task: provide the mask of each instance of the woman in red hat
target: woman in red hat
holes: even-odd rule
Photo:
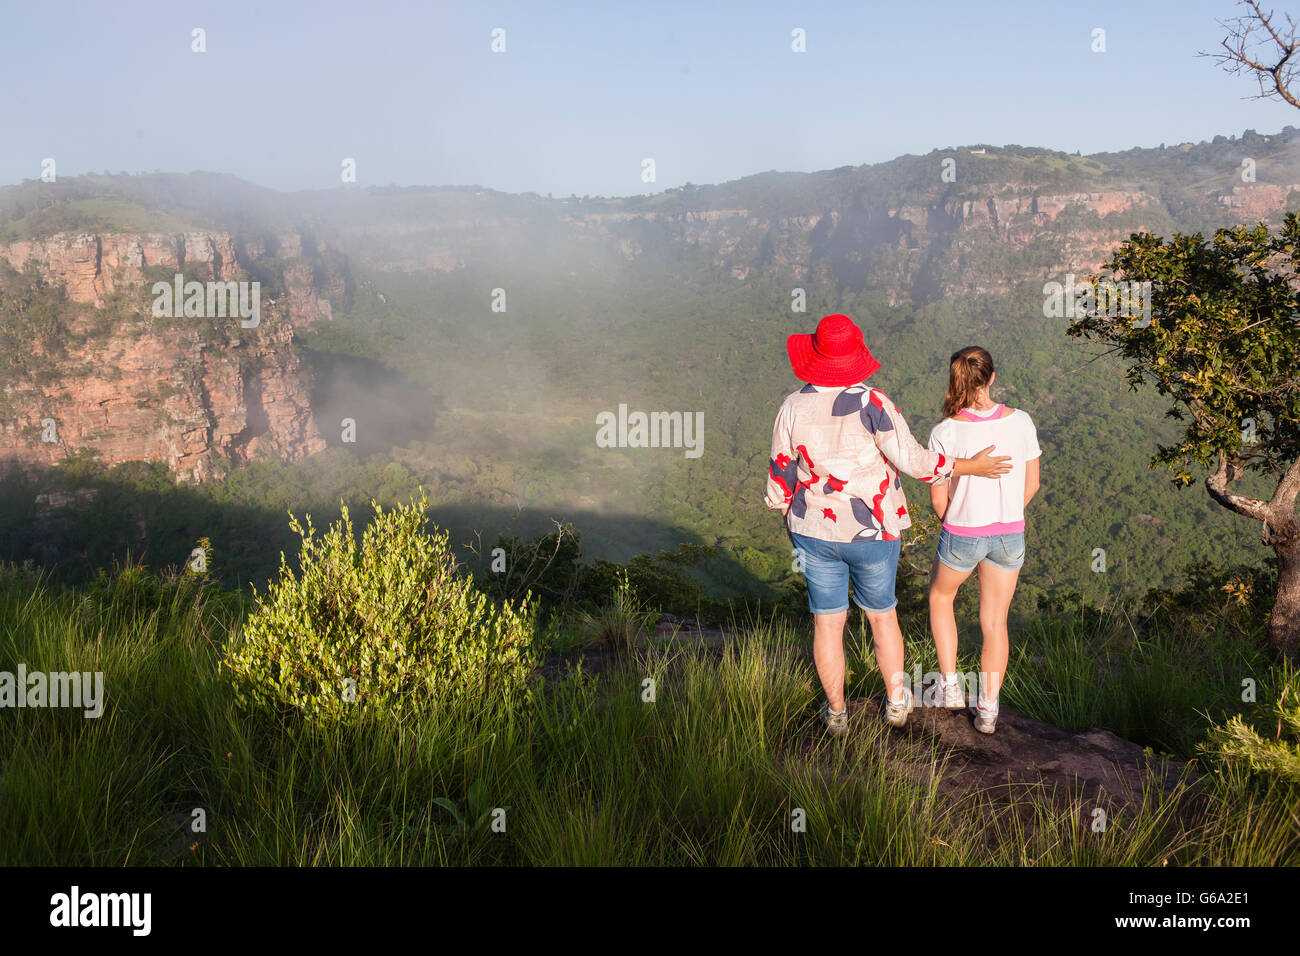
[[[970,458],[950,459],[917,443],[898,409],[884,393],[863,383],[881,367],[865,345],[860,328],[845,314],[824,316],[813,335],[790,335],[786,347],[795,374],[807,384],[786,398],[776,418],[765,497],[768,507],[783,512],[808,588],[810,610],[814,616],[814,660],[827,698],[820,711],[829,730],[838,736],[848,729],[844,685],[843,629],[847,619],[850,583],[853,601],[865,612],[873,635],[877,662],[887,686],[886,721],[902,727],[914,705],[905,677],[903,641],[896,614],[895,583],[902,531],[911,525],[899,472],[933,485],[957,475],[996,477],[1011,469],[1006,457],[991,457],[992,445]]]

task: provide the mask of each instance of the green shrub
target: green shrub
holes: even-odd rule
[[[621,587],[628,586],[646,604],[663,612],[694,616],[708,601],[699,582],[693,579],[687,569],[705,563],[717,553],[716,548],[690,543],[682,543],[673,549],[636,555],[624,565],[602,559],[595,559],[583,580],[583,595],[596,604],[607,595],[618,592]]]
[[[1266,721],[1266,736],[1250,725],[1239,715],[1232,716],[1225,725],[1213,728],[1202,748],[1203,752],[1226,763],[1241,766],[1253,773],[1300,784],[1300,674],[1294,674],[1283,686]]]
[[[488,714],[508,710],[526,694],[526,680],[533,664],[534,613],[527,603],[494,603],[457,567],[445,532],[426,532],[427,499],[422,491],[417,502],[385,511],[374,501],[375,515],[358,546],[348,511],[319,538],[308,517],[306,529],[291,515],[291,527],[301,538],[301,572],[295,574],[282,554],[279,579],[257,601],[238,642],[224,662],[239,701],[246,707],[268,706],[324,723],[468,708]]]
[[[646,636],[652,632],[659,615],[646,609],[640,601],[625,572],[617,577],[610,602],[595,613],[584,611],[578,615],[578,623],[588,645],[623,654],[631,653]]]
[[[488,556],[488,570],[482,575],[481,584],[486,593],[503,600],[517,599],[528,592],[550,608],[565,608],[577,593],[583,577],[584,567],[579,562],[581,555],[581,537],[571,524],[555,522],[556,531],[540,537],[525,539],[515,536],[499,535],[496,546]]]
[[[1180,588],[1150,588],[1143,604],[1158,621],[1176,624],[1194,634],[1219,629],[1232,634],[1259,635],[1268,619],[1276,584],[1275,569],[1249,566],[1221,566],[1208,562],[1196,562],[1180,571],[1184,582]]]

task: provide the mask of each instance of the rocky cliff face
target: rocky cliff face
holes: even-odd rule
[[[1230,211],[1233,219],[1245,223],[1250,223],[1270,218],[1283,206],[1288,195],[1292,192],[1300,189],[1300,184],[1285,185],[1265,184],[1253,184],[1234,187],[1230,190],[1219,195],[1218,201]]]
[[[15,269],[21,269],[30,262],[34,262],[43,276],[65,287],[69,300],[101,307],[105,297],[118,287],[143,282],[143,270],[146,266],[159,265],[180,269],[187,263],[201,263],[210,267],[215,278],[226,280],[233,278],[238,267],[233,242],[229,236],[194,233],[176,234],[122,234],[64,233],[44,239],[0,244],[0,258]]]
[[[1157,200],[1139,190],[1050,194],[995,184],[965,193],[957,200],[937,193],[925,203],[888,204],[860,194],[852,204],[805,216],[763,217],[745,209],[714,209],[681,213],[583,212],[573,209],[559,220],[571,234],[610,244],[626,259],[635,259],[644,251],[646,224],[660,228],[664,241],[684,243],[710,252],[714,267],[742,280],[754,273],[776,268],[801,280],[834,279],[856,287],[874,286],[895,299],[1005,290],[1028,276],[1015,269],[999,269],[988,254],[991,244],[1012,250],[1039,247],[1044,275],[1067,270],[1082,274],[1096,270],[1120,241],[1141,224],[1142,209]],[[1080,215],[1078,222],[1063,223],[1066,211]],[[1259,197],[1265,207],[1275,197]]]
[[[969,186],[939,185],[899,201],[891,188],[849,179],[823,189],[712,191],[646,199],[546,201],[462,191],[433,194],[434,205],[409,209],[405,202],[337,221],[319,215],[325,239],[298,234],[239,236],[218,232],[147,233],[79,232],[0,244],[1,347],[48,361],[10,364],[20,371],[0,380],[0,463],[48,464],[84,448],[108,461],[161,460],[180,476],[200,481],[263,455],[294,461],[325,447],[310,409],[311,378],[293,342],[294,329],[333,319],[330,302],[346,295],[344,276],[332,266],[341,250],[372,271],[453,272],[477,265],[594,268],[658,261],[663,252],[699,254],[722,277],[792,276],[800,284],[826,283],[880,291],[892,303],[1010,291],[1027,281],[1096,272],[1118,243],[1139,228],[1168,228],[1172,211],[1160,197],[1137,188],[1065,192],[1000,182]],[[262,276],[275,291],[262,296],[262,324],[251,330],[229,321],[152,318],[145,298],[152,280],[192,271],[223,283]],[[1211,225],[1277,218],[1295,185],[1248,184],[1177,199]],[[24,321],[4,299],[4,281],[31,281],[11,272],[28,267],[67,294],[65,330],[47,345],[25,332]]]
[[[58,234],[47,239],[0,244],[0,260],[16,270],[32,264],[43,279],[64,288],[68,302],[66,348],[51,371],[0,381],[5,416],[0,421],[0,465],[49,465],[75,452],[91,451],[107,464],[133,460],[162,461],[182,479],[201,481],[262,456],[294,461],[326,447],[310,410],[308,369],[293,342],[293,329],[331,318],[330,304],[313,283],[314,265],[303,258],[299,236],[248,242],[241,260],[235,238],[224,234],[81,234]],[[282,270],[283,292],[278,299],[262,296],[259,326],[243,329],[240,319],[154,318],[148,306],[146,269],[154,266],[223,281],[249,280],[248,265],[267,253],[269,244],[278,260],[289,260]],[[22,316],[6,315],[7,321],[21,323]]]
[[[670,249],[700,252],[720,275],[743,281],[764,274],[878,290],[893,302],[932,300],[952,295],[1007,292],[1024,282],[1097,272],[1118,244],[1136,230],[1207,229],[1230,223],[1277,219],[1293,186],[1251,183],[1220,190],[1127,185],[1083,191],[1000,180],[971,185],[937,183],[900,201],[898,188],[846,172],[840,181],[740,188],[714,187],[645,199],[528,199],[481,192],[438,195],[439,207],[415,219],[391,212],[350,229],[350,254],[376,271],[454,272],[479,263],[558,261],[574,250],[590,262],[639,262]]]
[[[1159,196],[1138,188],[1053,192],[1016,184],[993,183],[953,190],[935,187],[928,195],[894,203],[863,187],[825,209],[801,215],[772,215],[741,207],[660,210],[620,208],[618,200],[562,201],[552,234],[557,241],[600,245],[628,262],[638,260],[654,246],[669,244],[692,247],[708,255],[715,269],[740,281],[772,270],[809,282],[825,280],[883,291],[892,302],[1007,291],[1026,280],[1055,278],[1067,272],[1082,276],[1099,270],[1118,244],[1135,231],[1160,228],[1169,223],[1169,211]],[[427,224],[403,237],[410,244],[386,268],[456,270],[482,248],[485,234],[526,232],[528,221],[485,212],[483,217]],[[1251,184],[1180,200],[1180,207],[1194,202],[1208,229],[1221,224],[1277,219],[1294,185]]]

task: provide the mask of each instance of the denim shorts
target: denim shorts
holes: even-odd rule
[[[848,609],[848,591],[851,582],[853,601],[863,610],[873,613],[884,613],[896,607],[895,582],[901,546],[901,540],[883,541],[831,542],[792,533],[791,537],[807,583],[810,610],[814,615],[839,613]]]
[[[971,572],[983,560],[1002,570],[1018,570],[1023,566],[1025,555],[1025,537],[1023,532],[1018,533],[976,537],[957,535],[943,529],[940,534],[937,553],[938,559],[949,568],[961,572]]]

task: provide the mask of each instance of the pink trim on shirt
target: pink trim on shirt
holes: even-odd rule
[[[974,411],[970,409],[963,409],[954,417],[962,420],[979,422],[993,420],[1000,416],[1004,408],[1004,404],[1000,403],[985,416],[976,415]]]
[[[1013,522],[999,522],[976,527],[957,526],[944,522],[942,527],[950,533],[960,536],[973,537],[984,537],[998,535],[1023,533],[1025,529],[1025,520]]]

